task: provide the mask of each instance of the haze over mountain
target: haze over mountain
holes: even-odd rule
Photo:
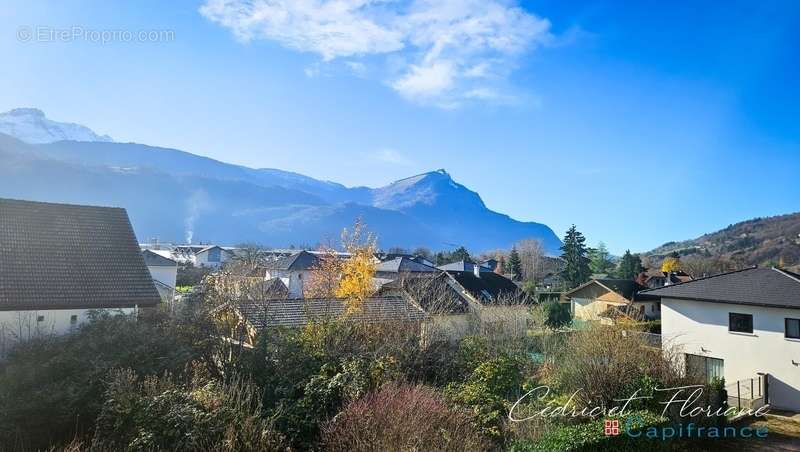
[[[377,235],[382,248],[426,246],[435,250],[463,246],[475,252],[508,247],[522,238],[540,238],[550,253],[556,254],[561,242],[548,226],[532,222],[521,222],[487,208],[477,193],[454,181],[444,169],[400,180],[381,188],[353,187],[275,169],[256,169],[226,163],[178,150],[131,143],[114,143],[107,137],[99,137],[86,127],[72,124],[56,133],[43,114],[27,112],[30,127],[5,128],[12,134],[0,136],[0,158],[5,164],[0,167],[0,197],[60,202],[119,206],[127,208],[140,241],[158,237],[162,241],[198,241],[228,244],[254,242],[272,246],[311,245],[324,241],[337,241],[340,230],[360,216]],[[61,133],[88,140],[48,141],[43,138]],[[19,108],[0,117],[17,117]]]

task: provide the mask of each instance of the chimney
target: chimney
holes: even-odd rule
[[[480,265],[475,263],[472,264],[473,268],[473,272],[476,277],[480,278]]]

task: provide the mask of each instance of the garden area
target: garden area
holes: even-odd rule
[[[615,420],[633,428],[666,424],[655,388],[687,385],[657,350],[646,347],[636,335],[623,335],[614,327],[589,326],[575,332],[539,325],[523,338],[488,333],[472,335],[453,341],[423,339],[421,325],[353,322],[342,319],[310,323],[300,329],[272,329],[261,334],[254,348],[220,340],[221,333],[208,309],[193,309],[186,313],[140,312],[139,320],[121,315],[101,315],[73,334],[62,337],[44,337],[18,347],[0,369],[0,442],[6,450],[71,450],[75,451],[150,450],[245,451],[298,450],[364,451],[371,450],[500,450],[525,451],[594,450],[701,450],[704,445],[605,434],[604,423],[609,416],[569,415],[570,410],[597,406],[604,414],[633,393],[655,397],[631,401]],[[538,415],[543,408],[564,406],[564,416]]]

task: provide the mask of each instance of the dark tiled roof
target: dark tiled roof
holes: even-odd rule
[[[126,212],[120,208],[98,207],[0,199],[0,310],[105,308],[141,306],[154,306],[161,301],[145,263]]]
[[[247,294],[253,294],[248,298],[269,299],[286,299],[289,295],[288,289],[284,282],[279,278],[272,278],[267,280],[261,281],[259,285],[251,290],[247,291]]]
[[[403,256],[404,257],[399,257],[379,263],[376,267],[376,272],[390,272],[394,273],[409,272],[436,272],[437,269],[415,261],[410,258]]]
[[[195,252],[195,254],[200,254],[216,248],[220,249],[222,253],[223,252],[230,256],[231,256],[235,255],[234,251],[230,249],[226,249],[218,245],[211,245],[203,248]]]
[[[267,264],[268,268],[276,270],[309,270],[316,266],[319,261],[319,256],[304,250],[290,256],[284,257]]]
[[[650,290],[641,293],[648,297],[655,297],[764,306],[791,308],[800,308],[800,275],[784,270],[769,268],[750,268],[742,270],[725,273]]]
[[[160,255],[149,250],[142,251],[142,255],[147,266],[158,266],[173,267],[177,266],[177,262],[173,260]]]
[[[493,302],[506,300],[513,301],[525,301],[525,295],[513,281],[501,275],[488,271],[480,273],[480,277],[476,277],[472,271],[456,272],[458,271],[448,271],[447,273],[451,276],[466,290],[476,299],[488,305]]]
[[[633,280],[627,279],[616,279],[606,278],[597,280],[601,284],[606,287],[621,295],[626,299],[631,300],[639,292],[648,289],[647,287],[640,284]]]
[[[414,275],[398,279],[383,285],[377,293],[383,296],[407,296],[427,312],[432,314],[451,313],[464,313],[468,311],[469,301],[461,294],[462,290],[454,280],[443,271],[437,274],[427,273],[418,273]]]
[[[236,307],[241,314],[252,327],[259,331],[266,328],[283,327],[297,327],[305,325],[309,320],[344,319],[356,321],[364,321],[377,323],[387,321],[419,321],[425,319],[425,313],[419,308],[409,303],[400,297],[374,297],[364,300],[361,310],[345,316],[346,308],[345,300],[339,299],[301,299],[267,300],[237,303]]]

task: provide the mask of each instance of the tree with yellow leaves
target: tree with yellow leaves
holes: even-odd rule
[[[681,270],[681,266],[680,255],[677,253],[672,253],[671,255],[663,260],[661,267],[661,271],[668,274],[674,272]]]
[[[342,243],[345,250],[351,255],[341,263],[341,278],[335,296],[346,299],[348,314],[361,309],[363,301],[374,293],[375,289],[373,278],[375,274],[376,264],[375,260],[376,242],[374,235],[368,233],[361,219],[357,219],[352,230],[344,229],[342,233]]]

